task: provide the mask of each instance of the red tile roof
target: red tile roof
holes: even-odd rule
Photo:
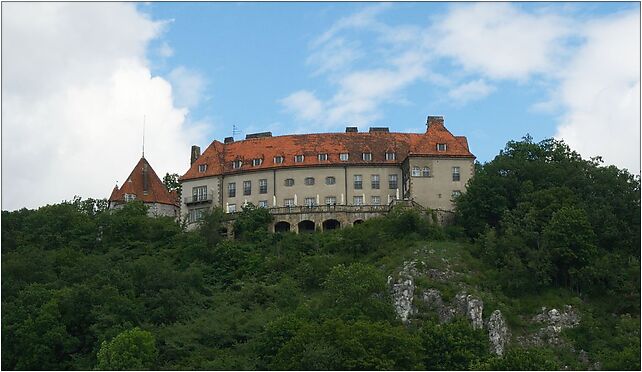
[[[445,128],[442,121],[430,125],[426,133],[355,132],[345,133],[324,133],[255,138],[224,144],[216,140],[211,143],[203,153],[180,179],[182,180],[259,170],[280,168],[341,165],[386,164],[401,164],[408,155],[446,157],[476,158],[469,150],[466,138],[462,136],[455,137]],[[396,152],[396,160],[385,160],[386,152]],[[362,153],[372,152],[372,161],[362,160]],[[339,157],[340,153],[349,153],[349,161],[340,161]],[[284,156],[283,164],[275,164],[273,160],[277,156]],[[233,169],[234,160],[242,160],[241,169]],[[318,154],[328,154],[328,161],[318,161]],[[262,164],[252,167],[252,159],[263,159]],[[304,155],[304,161],[296,163],[294,159],[296,155]],[[446,144],[446,151],[437,151],[437,144]],[[199,165],[207,165],[205,172],[199,172]]]
[[[117,202],[125,200],[125,194],[132,194],[136,195],[136,200],[141,200],[147,203],[158,203],[179,206],[179,201],[176,193],[170,193],[166,188],[153,169],[149,164],[145,158],[141,158],[132,171],[129,176],[120,189],[116,185],[109,199],[110,202]],[[147,168],[147,193],[145,190],[144,169]]]

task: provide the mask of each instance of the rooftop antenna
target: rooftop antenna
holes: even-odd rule
[[[143,128],[142,145],[142,158],[144,158],[144,154],[145,138],[145,125],[146,117],[144,114]]]
[[[233,138],[236,135],[241,133],[241,132],[234,123],[232,133]]]

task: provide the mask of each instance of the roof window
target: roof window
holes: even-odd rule
[[[318,160],[321,161],[327,161],[328,159],[328,154],[326,153],[322,153],[324,154],[318,154]]]
[[[295,163],[300,163],[304,161],[304,155],[296,155],[294,161],[295,159]]]
[[[283,163],[284,159],[284,157],[282,156],[275,156],[274,158],[274,162],[275,164],[279,164]]]
[[[201,164],[198,166],[198,170],[201,174],[202,173],[206,172],[207,168],[207,164]]]
[[[235,160],[233,163],[233,167],[234,169],[238,169],[242,167],[243,162],[240,160]]]
[[[262,163],[263,159],[259,158],[255,159],[253,159],[252,162],[252,166],[260,166]]]
[[[362,159],[365,161],[371,161],[372,159],[372,153],[362,153]]]
[[[437,151],[446,151],[447,149],[447,145],[444,143],[438,143],[437,146]]]
[[[343,161],[347,161],[349,158],[349,154],[347,153],[341,153],[340,156],[340,160]]]

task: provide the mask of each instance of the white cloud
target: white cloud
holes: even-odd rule
[[[483,79],[478,79],[480,80],[471,81],[460,85],[451,89],[448,93],[448,95],[451,99],[460,104],[464,104],[468,102],[481,99],[487,96],[492,93],[496,89],[491,85],[487,84]]]
[[[168,58],[174,55],[174,51],[167,42],[163,42],[159,48],[159,54],[161,57]]]
[[[329,40],[311,54],[306,61],[308,64],[316,67],[314,75],[338,71],[348,66],[359,58],[362,54],[358,47],[357,43],[349,43],[345,41],[345,39],[339,37]]]
[[[3,209],[30,208],[71,199],[75,195],[86,197],[108,197],[116,180],[122,183],[140,157],[143,115],[146,115],[146,156],[159,175],[169,172],[182,173],[188,168],[189,146],[197,138],[195,129],[189,130],[185,125],[187,110],[174,107],[172,87],[163,77],[152,77],[144,54],[148,43],[162,32],[163,23],[151,20],[137,11],[133,4],[117,3],[7,3],[3,5],[2,60],[3,75],[2,86],[3,99],[2,174]]]
[[[452,7],[451,11],[434,25],[434,34],[429,40],[439,54],[452,58],[468,71],[479,73],[492,78],[524,79],[536,73],[552,73],[564,53],[564,40],[573,34],[572,21],[554,14],[531,14],[518,10],[514,5],[506,3],[477,3],[472,5]]]
[[[288,112],[293,113],[298,119],[312,121],[319,121],[323,111],[323,103],[315,96],[313,92],[302,90],[303,91],[298,91],[280,100],[280,102]]]
[[[566,67],[560,87],[556,94],[566,109],[555,137],[564,139],[571,147],[587,157],[601,155],[607,164],[613,164],[623,167],[636,174],[640,174],[640,39],[640,20],[638,11],[611,17],[607,19],[589,23],[584,31],[587,41]]]
[[[169,73],[168,78],[174,88],[175,103],[180,107],[185,107],[192,108],[199,104],[204,92],[205,86],[205,78],[199,73],[186,68],[184,66],[180,66],[175,68]]]

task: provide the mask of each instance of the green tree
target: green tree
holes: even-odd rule
[[[474,330],[466,320],[460,319],[451,323],[444,324],[426,323],[422,328],[420,333],[422,345],[425,351],[423,360],[424,366],[427,370],[466,370],[488,358],[489,354],[489,346],[487,337],[482,330]]]
[[[148,370],[154,368],[158,354],[154,337],[150,332],[142,330],[136,327],[136,328],[122,332],[109,342],[103,341],[97,356],[98,361],[97,365],[97,369],[102,370]]]
[[[163,178],[163,183],[166,189],[171,192],[172,191],[176,191],[179,198],[181,197],[182,191],[182,186],[179,180],[180,176],[176,173],[172,174],[166,173],[166,174]]]

